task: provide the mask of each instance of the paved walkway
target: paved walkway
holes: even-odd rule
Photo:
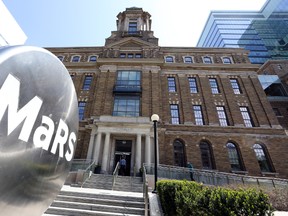
[[[288,212],[279,211],[275,211],[277,212],[274,212],[274,216],[288,216]]]

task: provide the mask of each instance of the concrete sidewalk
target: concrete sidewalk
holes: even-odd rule
[[[274,214],[274,216],[288,216],[288,212],[287,211],[283,212],[285,211],[275,211]]]

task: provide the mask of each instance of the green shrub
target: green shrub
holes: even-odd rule
[[[174,215],[176,214],[175,195],[176,192],[181,185],[181,184],[178,183],[178,181],[163,180],[157,182],[157,191],[159,195],[160,200],[163,210],[169,215]]]
[[[157,183],[157,189],[163,209],[166,215],[174,215],[185,216],[189,215],[214,216],[230,216],[247,215],[251,216],[256,215],[268,215],[273,211],[269,201],[268,195],[264,194],[261,190],[257,190],[253,188],[244,189],[242,188],[234,189],[218,187],[209,187],[195,182],[174,180],[163,180],[158,182]]]

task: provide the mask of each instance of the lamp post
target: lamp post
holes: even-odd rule
[[[154,149],[155,159],[154,168],[155,172],[154,170],[155,183],[154,190],[153,189],[152,193],[157,193],[156,187],[157,179],[157,153],[158,155],[157,150],[157,123],[159,120],[159,116],[157,114],[153,114],[151,117],[151,121],[153,122],[154,126]]]

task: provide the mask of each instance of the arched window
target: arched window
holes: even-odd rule
[[[64,56],[60,55],[62,56],[57,56],[60,61],[63,61],[64,60]]]
[[[212,64],[212,58],[208,56],[204,56],[206,57],[203,57],[203,60],[204,64]]]
[[[260,165],[261,172],[272,172],[272,167],[270,162],[268,156],[267,150],[262,145],[258,144],[254,144],[253,147],[254,151],[256,155],[256,157],[258,161],[259,167]]]
[[[201,141],[200,144],[200,150],[201,154],[202,164],[203,169],[215,169],[215,167],[213,159],[213,155],[211,146],[208,142],[204,141]]]
[[[173,63],[174,61],[174,60],[173,56],[166,56],[165,58],[165,62],[168,63]]]
[[[177,140],[179,139],[175,140],[173,144],[174,150],[174,164],[175,166],[186,167],[186,163],[185,154],[184,144],[179,140]]]
[[[79,62],[80,60],[80,56],[73,56],[71,61],[74,62]]]
[[[95,56],[89,56],[89,62],[96,62],[97,61],[97,57]]]
[[[187,63],[193,63],[192,57],[190,56],[185,56],[184,58],[184,62]]]
[[[224,57],[222,58],[223,64],[231,64],[232,62],[230,58],[228,57]]]
[[[231,167],[232,170],[235,171],[242,171],[243,169],[242,160],[241,162],[239,151],[237,147],[234,143],[228,142],[226,145],[228,152],[229,159]]]

